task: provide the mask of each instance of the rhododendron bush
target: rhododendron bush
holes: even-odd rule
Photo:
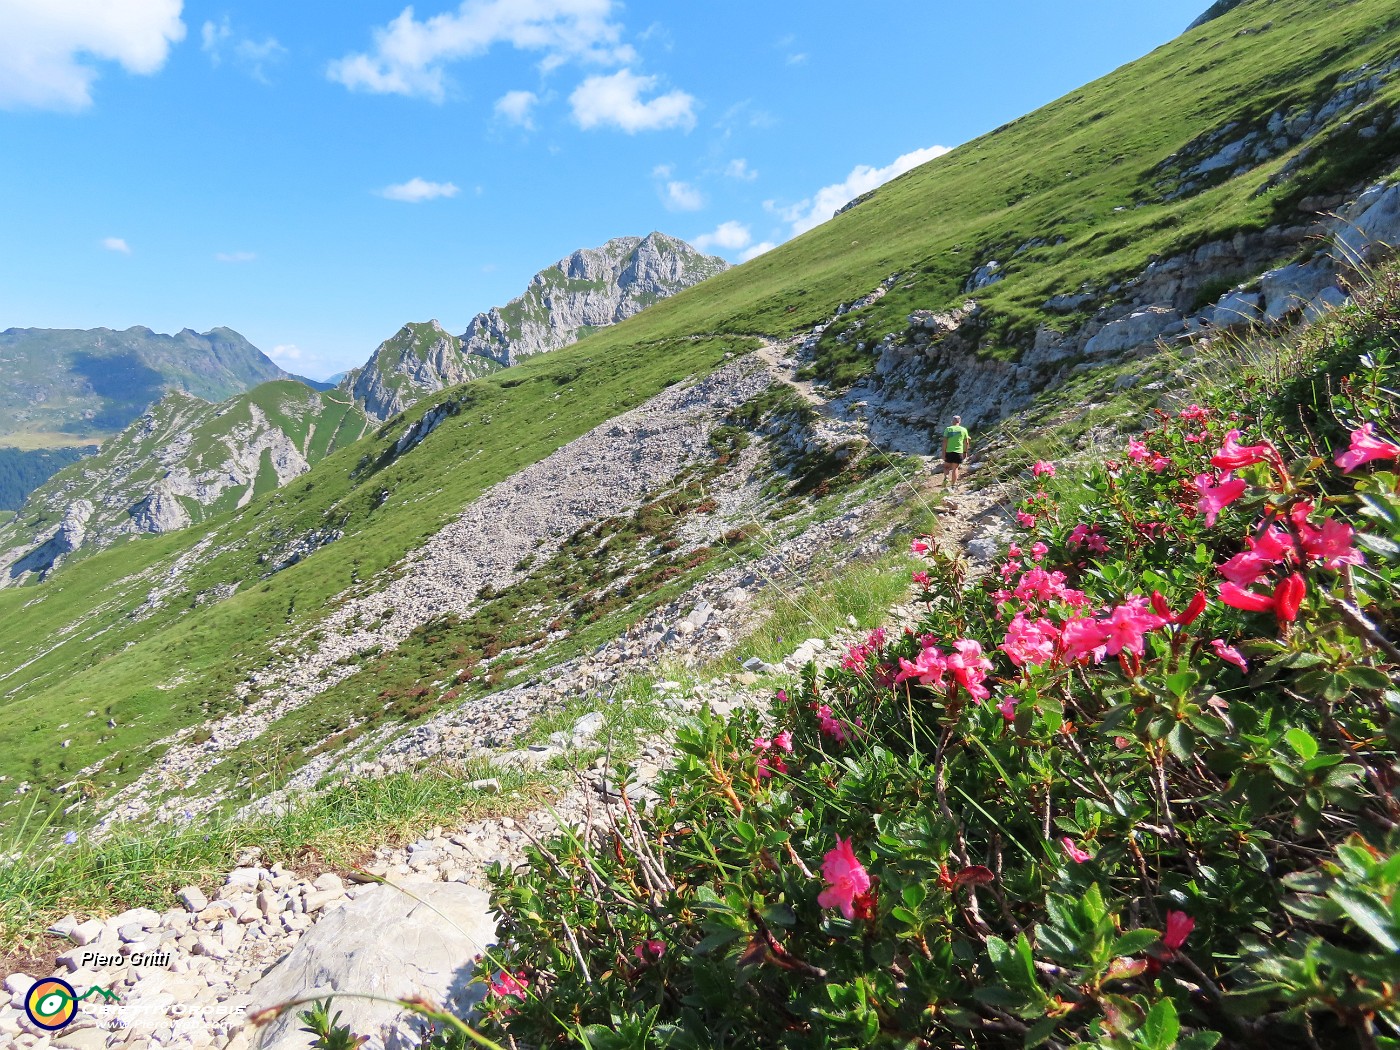
[[[487,1004],[488,1018],[528,1045],[796,1047],[1352,1047],[1400,1047],[1400,698],[1395,677],[1400,658],[1400,513],[1396,370],[1384,353],[1398,332],[1383,289],[1359,313],[1314,331],[1314,370],[1268,381],[1245,373],[1231,389],[1155,416],[1110,458],[1091,465],[1037,463],[1013,517],[1015,540],[977,577],[922,538],[911,595],[926,612],[920,623],[876,632],[821,675],[811,669],[763,715],[747,712],[680,731],[681,759],[654,805],[629,804],[610,829],[589,841],[567,833],[533,851],[530,873],[496,872],[506,984]]]

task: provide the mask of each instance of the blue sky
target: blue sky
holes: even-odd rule
[[[870,4],[736,0],[694,3],[594,0],[382,0],[205,3],[198,0],[0,0],[0,327],[235,328],[289,369],[317,378],[360,363],[404,322],[435,317],[460,332],[474,313],[516,296],[533,273],[576,248],[659,228],[738,262],[823,220],[844,200],[915,163],[1004,123],[1167,42],[1207,6],[1207,0],[987,0],[981,3],[893,0]]]

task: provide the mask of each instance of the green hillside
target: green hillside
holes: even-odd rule
[[[1303,199],[1349,189],[1393,170],[1400,134],[1390,116],[1400,92],[1395,78],[1308,137],[1235,175],[1223,170],[1191,185],[1183,164],[1199,156],[1200,143],[1233,121],[1242,128],[1334,96],[1344,76],[1400,54],[1400,0],[1252,0],[1073,94],[891,182],[861,204],[800,238],[563,350],[424,400],[355,445],[338,450],[290,487],[182,533],[124,544],[42,584],[0,592],[0,739],[15,743],[0,754],[0,774],[42,785],[62,784],[93,762],[120,753],[87,788],[98,796],[130,780],[153,759],[152,741],[237,706],[234,688],[275,659],[279,640],[313,629],[340,595],[397,565],[478,494],[611,417],[753,345],[752,335],[780,337],[805,331],[899,273],[890,293],[861,313],[872,336],[903,332],[909,312],[961,303],[969,276],[988,260],[1000,261],[1005,278],[978,291],[987,319],[976,355],[1015,358],[1040,324],[1073,325],[1077,317],[1046,310],[1049,297],[1089,287],[1104,304],[1153,260],[1235,233],[1294,220]],[[829,337],[818,351],[817,372],[845,384],[872,366],[873,357]],[[453,414],[412,454],[395,457],[392,447],[412,422],[446,401]],[[331,533],[341,536],[281,571],[272,571],[296,546]],[[1253,275],[1215,274],[1228,284]],[[148,600],[158,580],[164,598]]]
[[[69,556],[76,560],[93,548],[107,545],[143,531],[166,531],[241,507],[258,494],[269,493],[341,447],[354,443],[369,429],[368,421],[343,393],[314,391],[295,380],[276,380],[215,405],[182,392],[172,392],[92,456],[62,470],[33,493],[12,521],[0,526],[0,566],[41,540],[77,501],[87,501],[95,510],[86,523],[85,549]],[[160,500],[159,512],[140,516],[139,508]]]
[[[1164,170],[1199,138],[1233,123],[1245,131],[1277,111],[1315,105],[1333,94],[1343,75],[1394,61],[1400,36],[1400,5],[1391,0],[1253,0],[1099,80],[881,186],[868,200],[810,232],[645,313],[625,330],[630,339],[700,330],[790,335],[827,320],[835,306],[862,297],[895,272],[904,278],[869,313],[872,331],[897,331],[914,308],[942,309],[964,300],[963,287],[976,268],[989,260],[1001,261],[1005,277],[976,296],[994,319],[985,352],[1009,354],[1026,345],[1038,322],[1068,323],[1043,307],[1052,295],[1107,287],[1141,272],[1149,262],[1231,234],[1294,220],[1301,200],[1347,189],[1363,179],[1391,171],[1400,152],[1400,130],[1393,122],[1400,80],[1391,80],[1361,107],[1364,114],[1388,113],[1383,134],[1364,139],[1358,114],[1340,118],[1308,142],[1304,160],[1295,146],[1243,174],[1174,200],[1164,200]]]

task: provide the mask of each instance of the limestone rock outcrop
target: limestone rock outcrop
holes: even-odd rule
[[[503,307],[493,309],[474,318],[462,337],[464,351],[496,359],[502,365],[516,364],[522,358],[567,346],[593,330],[620,322],[660,300],[693,286],[729,267],[723,259],[705,255],[681,240],[654,232],[644,238],[618,237],[595,249],[581,249],[535,275],[525,293]]]
[[[485,891],[461,884],[423,882],[374,886],[318,922],[302,938],[294,950],[253,987],[249,1013],[295,999],[351,992],[334,1000],[333,1008],[356,1035],[368,1036],[367,1050],[408,1050],[419,1045],[422,1027],[396,1005],[353,997],[354,993],[397,999],[423,997],[464,1017],[483,996],[486,986],[471,983],[475,971],[474,960],[495,944],[495,923]],[[307,1050],[313,1038],[300,1030],[295,1009],[267,1026],[258,1045],[264,1050]]]

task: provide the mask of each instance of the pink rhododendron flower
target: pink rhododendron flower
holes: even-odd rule
[[[1175,464],[1169,456],[1159,455],[1152,459],[1149,465],[1150,469],[1155,473],[1160,474]]]
[[[1336,570],[1345,565],[1364,565],[1364,556],[1352,546],[1355,534],[1352,527],[1337,519],[1329,517],[1324,520],[1320,530],[1304,524],[1299,527],[1305,551],[1310,558],[1321,561],[1326,568]]]
[[[649,939],[634,947],[633,954],[641,962],[646,964],[658,961],[664,956],[666,949],[664,942],[653,939]]]
[[[1053,463],[1046,461],[1036,461],[1032,469],[1033,475],[1038,478],[1043,477],[1055,477],[1056,469]]]
[[[1006,695],[997,705],[997,709],[1006,722],[1013,722],[1015,718],[1015,712],[1018,702],[1017,698],[1013,695]]]
[[[1096,663],[1102,660],[1105,654],[1108,632],[1098,621],[1087,617],[1076,617],[1065,622],[1061,629],[1060,648],[1066,660],[1072,663],[1092,656]]]
[[[920,586],[920,588],[926,591],[931,589],[932,582],[927,572],[920,571],[912,574],[911,578],[911,582]]]
[[[872,883],[866,870],[854,854],[850,838],[842,839],[838,837],[836,847],[825,855],[822,867],[822,874],[828,886],[817,896],[820,907],[838,909],[846,919],[855,919],[855,898],[870,891]]]
[[[1019,510],[1016,514],[1016,518],[1019,524],[1026,529],[1031,529],[1035,527],[1037,520],[1035,516]]]
[[[1179,614],[1172,614],[1164,596],[1155,590],[1151,595],[1150,602],[1154,612],[1165,621],[1181,626],[1188,626],[1204,612],[1207,602],[1204,591],[1198,591],[1192,598],[1183,612]]]
[[[1271,612],[1274,607],[1274,598],[1270,595],[1250,591],[1232,583],[1226,583],[1219,586],[1220,599],[1227,605],[1244,611],[1261,612]]]
[[[1145,443],[1135,439],[1130,439],[1128,445],[1128,456],[1135,462],[1142,462],[1148,459],[1150,455],[1149,449]]]
[[[1232,584],[1241,588],[1247,587],[1261,579],[1275,562],[1271,560],[1251,551],[1237,554],[1223,564],[1217,566],[1217,570]]]
[[[1273,612],[1280,623],[1287,623],[1295,620],[1306,593],[1306,581],[1297,573],[1293,573],[1277,585],[1272,595],[1265,595],[1250,591],[1231,583],[1222,584],[1219,589],[1221,600],[1229,606],[1246,611],[1263,612]]]
[[[838,743],[844,743],[850,738],[846,728],[841,722],[833,717],[831,708],[827,705],[818,705],[815,709],[815,714],[818,721],[820,733]]]
[[[790,730],[785,730],[775,735],[772,742],[773,746],[784,752],[789,753],[793,752],[792,734]]]
[[[896,676],[896,683],[914,679],[920,684],[940,689],[944,687],[944,675],[948,667],[944,654],[934,646],[925,643],[924,647],[914,662],[901,657],[899,661],[901,670]]]
[[[788,697],[785,690],[780,689],[775,693],[775,698],[778,703],[784,704],[788,702]]]
[[[502,971],[489,981],[490,994],[502,998],[513,997],[524,998],[528,990],[528,981],[523,971],[513,975],[508,972]]]
[[[774,755],[759,755],[757,769],[757,776],[759,780],[765,780],[770,778],[776,773],[786,774],[789,769],[781,757]]]
[[[1063,849],[1072,861],[1082,864],[1092,859],[1092,855],[1075,844],[1071,838],[1067,837],[1062,837],[1061,842]]]
[[[1195,920],[1184,912],[1176,911],[1169,911],[1166,918],[1166,930],[1162,938],[1163,946],[1172,951],[1176,951],[1181,948],[1195,927]]]
[[[1232,429],[1227,434],[1220,450],[1210,459],[1211,465],[1223,470],[1233,470],[1257,463],[1266,463],[1283,472],[1282,459],[1278,451],[1271,443],[1266,441],[1257,445],[1243,446],[1237,443],[1241,432]]]
[[[1081,523],[1074,528],[1069,535],[1067,541],[1071,546],[1084,546],[1094,553],[1107,553],[1108,545],[1096,527]]]
[[[1194,403],[1179,411],[1179,418],[1185,421],[1205,422],[1210,418],[1211,410]]]
[[[1246,660],[1237,648],[1227,645],[1222,639],[1216,638],[1210,643],[1218,657],[1224,661],[1233,664],[1242,672],[1248,672],[1248,665]]]
[[[927,555],[931,548],[931,541],[927,538],[919,538],[912,541],[910,547],[911,553],[918,556]]]
[[[762,736],[755,736],[753,740],[753,751],[760,752],[768,750],[772,745],[772,741]]]
[[[1004,642],[1000,647],[1017,667],[1029,665],[1038,666],[1051,662],[1054,657],[1060,631],[1047,619],[1028,620],[1023,612],[1018,612],[1008,626]]]
[[[1213,484],[1210,475],[1202,473],[1195,477],[1193,485],[1199,495],[1198,509],[1204,515],[1207,528],[1213,527],[1222,509],[1226,506],[1240,498],[1247,488],[1247,482],[1242,479],[1231,479],[1228,473],[1223,477],[1218,485]]]
[[[1032,545],[1032,560],[1038,562],[1047,554],[1049,549],[1047,545],[1042,542],[1037,542]]]
[[[1135,596],[1112,610],[1109,615],[1101,624],[1105,631],[1105,653],[1112,656],[1126,650],[1138,656],[1143,656],[1145,634],[1164,625],[1163,618],[1148,610],[1146,600],[1139,596]]]
[[[970,696],[978,700],[984,700],[990,696],[990,692],[983,684],[987,673],[992,667],[991,661],[983,656],[980,644],[972,639],[960,639],[954,643],[955,652],[948,656],[946,662],[947,671],[951,672],[956,682],[966,690]]]
[[[1346,473],[1367,462],[1378,459],[1392,459],[1400,457],[1400,446],[1376,437],[1372,423],[1367,423],[1351,433],[1349,449],[1337,454],[1334,462]]]
[[[1067,578],[1061,571],[1048,571],[1040,567],[1035,567],[1026,572],[1018,583],[1014,590],[1015,595],[1023,601],[1029,603],[1034,601],[1045,602],[1057,600],[1067,601],[1074,605],[1079,592],[1073,591],[1065,586]]]

